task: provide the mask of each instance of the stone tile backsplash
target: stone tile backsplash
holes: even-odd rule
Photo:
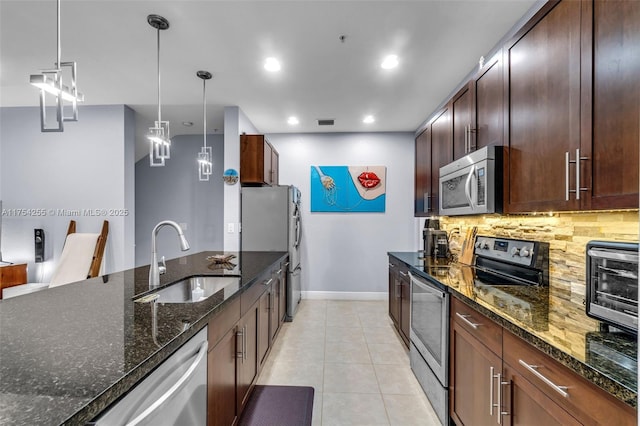
[[[585,248],[587,243],[592,240],[620,241],[639,242],[639,218],[638,211],[619,212],[555,213],[551,216],[544,214],[523,216],[519,215],[440,217],[441,228],[449,233],[451,250],[454,255],[458,255],[468,228],[474,226],[478,227],[478,235],[494,236],[550,242],[550,286],[570,291],[573,296],[585,295]]]

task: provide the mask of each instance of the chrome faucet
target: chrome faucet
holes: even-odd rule
[[[164,274],[166,271],[166,266],[164,263],[164,256],[162,259],[163,264],[161,268],[158,263],[157,257],[156,240],[158,232],[163,226],[171,226],[177,231],[180,242],[181,251],[189,250],[190,247],[180,226],[176,222],[168,220],[159,222],[152,230],[151,244],[152,256],[149,273],[149,285],[150,289],[158,287],[160,283],[160,274]]]

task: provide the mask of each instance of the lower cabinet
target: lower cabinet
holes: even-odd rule
[[[254,384],[274,342],[281,323],[280,300],[284,298],[283,280],[274,278],[282,273],[282,267],[287,265],[281,264],[262,276],[249,288],[209,321],[208,383],[207,395],[208,405],[208,426],[230,426],[236,424],[247,402]]]
[[[407,265],[390,257],[389,262],[389,314],[401,337],[407,347],[409,347],[410,331],[410,292],[411,286],[408,273],[409,269]]]
[[[452,298],[451,308],[450,349],[450,416],[457,425],[566,425],[595,424],[636,425],[636,411],[521,339],[459,300]]]

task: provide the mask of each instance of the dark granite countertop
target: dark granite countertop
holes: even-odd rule
[[[286,252],[243,252],[232,262],[237,265],[233,270],[221,269],[206,258],[219,252],[203,252],[167,261],[167,274],[161,276],[161,287],[193,275],[238,276],[237,281],[203,301],[189,304],[134,303],[133,299],[149,291],[147,266],[107,275],[106,281],[100,277],[0,301],[0,425],[34,425],[85,424],[125,393],[207,324],[209,318],[223,308],[226,301],[234,299],[252,284],[267,268],[286,257]]]
[[[423,259],[418,252],[388,252],[391,256],[410,266],[412,271],[426,278],[435,279],[450,288],[452,295],[490,318],[583,377],[632,407],[637,408],[637,339],[626,334],[600,332],[600,322],[586,316],[582,295],[574,295],[553,287],[505,286],[488,286],[474,282],[474,272],[471,267],[442,259]]]

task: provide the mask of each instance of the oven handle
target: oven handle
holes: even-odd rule
[[[625,261],[633,263],[638,263],[638,254],[630,254],[617,252],[613,252],[608,250],[596,249],[591,249],[587,252],[589,256],[597,258],[602,258],[606,259],[615,260]]]
[[[472,199],[471,188],[472,179],[475,175],[475,165],[472,165],[465,183],[465,195],[469,203],[469,207],[473,210],[474,208],[474,204]]]
[[[410,271],[409,274],[412,283],[414,283],[422,289],[430,293],[438,295],[440,297],[445,298],[446,296],[446,292],[437,289],[426,283],[421,281],[414,276]]]

